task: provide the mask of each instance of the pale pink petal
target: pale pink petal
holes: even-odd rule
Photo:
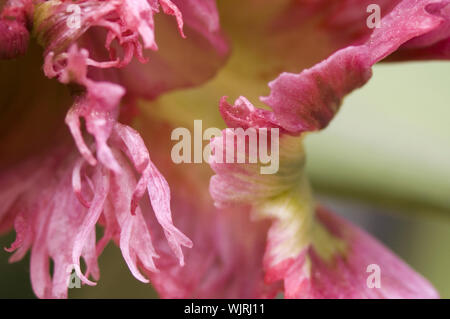
[[[69,50],[65,59],[66,64],[62,69],[55,73],[62,83],[76,83],[85,86],[86,91],[75,98],[75,103],[66,116],[66,121],[77,145],[81,153],[91,165],[96,165],[96,160],[91,151],[85,142],[81,131],[79,118],[82,117],[86,120],[86,130],[94,136],[96,143],[97,156],[100,161],[110,169],[119,172],[120,168],[116,162],[107,143],[109,137],[116,121],[118,114],[119,103],[125,91],[121,86],[107,82],[95,82],[87,78],[87,68],[88,52],[85,50],[79,50],[75,44]],[[51,65],[61,62],[54,59],[45,62]]]
[[[139,261],[148,271],[157,271],[154,263],[153,258],[159,258],[153,247],[149,230],[146,224],[139,207],[136,209],[135,214],[131,214],[131,201],[136,184],[136,179],[133,171],[126,162],[125,158],[119,154],[115,154],[123,168],[123,173],[113,175],[111,185],[111,194],[108,201],[111,203],[111,208],[120,229],[120,247],[125,260],[134,276],[139,280],[145,282],[149,282],[139,273],[137,262]]]
[[[146,278],[142,276],[137,267],[136,262],[136,257],[134,253],[130,253],[130,249],[129,244],[135,216],[128,215],[122,229],[120,236],[120,247],[124,258],[134,277],[142,282],[146,283],[150,282]]]
[[[80,266],[80,256],[82,255],[83,249],[91,232],[94,228],[103,210],[105,201],[109,190],[109,172],[105,169],[100,169],[95,172],[93,181],[95,189],[94,197],[87,213],[87,215],[84,219],[79,231],[76,236],[74,241],[74,245],[72,253],[72,261],[77,274],[86,284],[95,285],[95,283],[89,280],[82,272]]]
[[[49,271],[49,263],[48,254],[46,251],[46,246],[44,240],[45,235],[41,231],[38,235],[31,251],[30,264],[30,275],[32,287],[34,292],[38,298],[50,298],[51,284],[51,279]]]
[[[131,211],[133,212],[144,192],[147,189],[152,206],[158,221],[163,228],[170,246],[174,253],[179,259],[181,265],[184,265],[184,257],[180,246],[192,247],[192,242],[181,232],[173,225],[170,207],[170,190],[166,181],[151,161],[148,152],[142,139],[136,131],[128,127],[118,124],[116,127],[117,138],[121,139],[123,143],[123,149],[135,166],[136,171],[143,173],[135,189],[131,203]]]
[[[126,0],[123,4],[122,10],[125,22],[129,25],[130,28],[138,31],[142,38],[144,43],[145,48],[157,49],[156,43],[154,37],[154,31],[153,10],[151,6],[147,0]]]

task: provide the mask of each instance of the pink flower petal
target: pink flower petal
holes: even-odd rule
[[[120,247],[125,260],[134,276],[139,280],[145,282],[149,282],[140,273],[138,269],[137,263],[138,259],[148,271],[157,271],[154,263],[153,258],[158,258],[158,254],[154,250],[149,230],[142,215],[140,207],[136,208],[135,214],[130,214],[132,198],[136,185],[136,180],[133,170],[127,164],[123,155],[118,154],[116,155],[124,169],[123,174],[114,174],[112,178],[111,194],[109,200],[120,230]],[[106,229],[108,233],[109,224]]]
[[[142,139],[136,131],[128,127],[118,124],[116,127],[116,132],[118,136],[122,141],[124,146],[124,150],[132,161],[138,171],[142,173],[141,179],[140,179],[133,195],[131,211],[134,211],[140,198],[143,196],[143,192],[147,189],[152,206],[158,221],[163,228],[168,241],[171,248],[180,261],[180,265],[184,265],[184,259],[181,246],[192,247],[192,242],[173,225],[170,207],[170,190],[166,181],[151,161],[148,152]]]
[[[318,209],[317,214],[318,222],[324,225],[337,239],[345,242],[348,246],[347,251],[342,254],[336,253],[330,261],[322,259],[313,244],[295,259],[285,261],[272,266],[270,258],[264,260],[267,267],[266,279],[270,281],[284,278],[286,298],[355,298],[359,299],[372,298],[439,298],[438,294],[428,281],[418,274],[380,243],[365,232],[323,209]],[[369,287],[371,271],[369,265],[376,265],[380,271],[380,287]]]
[[[266,104],[271,107],[280,126],[289,131],[298,134],[302,132],[324,128],[334,116],[338,109],[344,96],[367,82],[371,75],[371,66],[392,53],[409,40],[440,30],[446,29],[446,20],[439,10],[427,12],[428,5],[434,1],[426,1],[404,0],[382,19],[381,27],[375,30],[364,44],[345,48],[335,53],[326,60],[298,74],[284,73],[269,84],[271,91],[270,95],[260,99]],[[442,6],[449,2],[441,1]]]
[[[109,172],[105,169],[100,169],[95,172],[93,179],[94,185],[94,197],[87,213],[87,215],[84,219],[82,224],[75,238],[72,254],[72,261],[77,275],[86,283],[90,285],[95,285],[95,283],[89,280],[82,272],[80,266],[80,257],[82,254],[83,249],[91,232],[95,229],[95,226],[104,208],[104,204],[109,191]]]
[[[32,246],[32,273],[33,289],[40,298],[60,298],[67,297],[67,285],[72,267],[83,282],[91,285],[96,284],[87,277],[91,276],[97,281],[99,276],[97,258],[108,241],[114,238],[119,243],[124,257],[133,275],[141,281],[147,282],[138,269],[142,267],[145,271],[158,272],[153,259],[159,257],[152,244],[150,232],[137,199],[134,216],[131,212],[131,206],[137,189],[136,172],[124,156],[129,156],[146,187],[164,187],[165,181],[151,162],[144,144],[137,132],[125,126],[117,124],[116,128],[121,134],[115,133],[111,142],[113,155],[121,168],[120,174],[110,170],[99,162],[95,167],[83,166],[83,160],[74,154],[69,148],[56,150],[40,159],[36,159],[10,170],[5,181],[12,182],[13,192],[9,194],[12,204],[7,207],[4,214],[14,216],[17,235],[16,240],[7,251],[16,251],[11,258],[12,262],[21,259],[28,249]],[[170,197],[167,187],[162,194],[158,194],[152,199],[155,213],[163,215],[157,217],[163,227],[168,241],[180,263],[184,260],[180,245],[191,246],[192,242],[173,225],[170,213]],[[95,229],[96,225],[101,219],[106,228],[104,236],[96,246]],[[49,273],[49,257],[54,261],[55,270],[52,277]],[[80,257],[84,258],[87,268],[83,274],[80,264]],[[154,213],[151,209],[146,209],[145,215]],[[125,153],[119,152],[121,147]],[[31,171],[35,174],[26,174]]]

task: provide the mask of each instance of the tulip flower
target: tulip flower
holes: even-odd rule
[[[281,293],[287,298],[438,298],[432,285],[370,235],[317,204],[304,169],[306,159],[303,142],[309,132],[325,129],[338,111],[345,96],[370,81],[373,65],[379,62],[450,58],[450,0],[365,0],[313,1],[227,0],[216,3],[211,0],[51,0],[47,1],[7,0],[1,8],[0,20],[1,118],[0,201],[0,233],[15,229],[16,239],[9,248],[11,262],[18,261],[30,250],[30,274],[33,290],[39,298],[66,298],[72,269],[84,284],[95,285],[100,275],[97,259],[110,240],[118,245],[131,273],[138,280],[152,285],[163,298],[272,298]],[[218,124],[220,115],[228,128],[209,142],[213,151],[208,163],[177,164],[171,159],[171,130],[196,118]],[[232,133],[237,129],[256,129],[258,141],[267,138],[276,128],[280,168],[273,174],[261,174],[262,163],[223,161],[227,156],[227,139],[246,144],[245,136]],[[193,99],[180,101],[184,108],[177,114],[170,113],[163,95],[169,91],[189,88]],[[381,21],[369,28],[367,7],[373,3],[381,10]],[[270,93],[260,101],[266,106],[254,106],[254,100],[269,80]],[[246,146],[232,156],[248,159],[252,155]],[[371,268],[380,273],[375,285],[371,285]],[[233,93],[238,98],[232,105],[224,95]]]

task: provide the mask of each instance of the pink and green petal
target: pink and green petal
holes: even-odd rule
[[[371,75],[371,66],[397,50],[404,43],[435,31],[440,35],[447,22],[439,10],[430,10],[429,1],[404,1],[383,18],[381,28],[374,31],[365,43],[339,50],[326,60],[298,74],[285,73],[269,84],[272,93],[261,100],[271,107],[272,112],[255,108],[244,98],[239,98],[232,107],[223,99],[219,108],[225,120],[230,127],[252,128],[271,128],[278,126],[282,133],[279,142],[280,169],[277,173],[267,176],[259,173],[260,164],[228,164],[219,159],[226,157],[226,140],[236,134],[237,144],[242,136],[225,129],[221,137],[217,137],[210,143],[216,152],[213,156],[211,165],[216,174],[211,180],[210,191],[217,205],[221,207],[228,205],[251,205],[253,214],[273,220],[271,228],[268,233],[268,244],[265,257],[266,280],[271,283],[283,280],[285,296],[293,298],[306,297],[341,298],[368,297],[433,298],[438,296],[431,285],[388,251],[360,231],[357,239],[349,235],[350,229],[355,233],[354,229],[337,222],[333,224],[341,233],[334,232],[323,220],[325,213],[315,214],[316,207],[303,170],[304,160],[301,137],[290,136],[324,128],[335,115],[344,96],[367,82]],[[372,291],[366,284],[366,263],[380,264],[386,276],[387,288]],[[412,284],[395,279],[395,270],[402,268]],[[244,157],[249,158],[248,149],[244,149]],[[404,19],[405,16],[414,16],[414,19]],[[359,239],[360,246],[354,243]],[[339,266],[339,271],[332,270]]]
[[[273,266],[271,257],[266,255],[267,274],[265,278],[269,281],[284,280],[285,298],[365,299],[370,298],[408,299],[439,298],[438,294],[428,281],[418,274],[380,243],[365,232],[339,217],[322,208],[317,208],[317,233],[321,233],[298,257],[285,260]],[[325,230],[329,233],[325,236],[330,236],[335,243],[334,252],[324,247],[323,236]],[[379,278],[371,278],[375,273]]]
[[[267,243],[264,259],[265,281],[268,285],[282,282],[284,286],[283,290],[285,298],[437,298],[438,294],[428,282],[387,249],[367,234],[330,213],[317,208],[304,172],[305,159],[302,144],[302,137],[295,137],[282,133],[279,144],[279,153],[280,167],[278,172],[272,175],[260,175],[260,164],[234,164],[217,162],[219,155],[215,153],[211,161],[211,166],[217,174],[211,178],[210,192],[218,207],[238,211],[245,208],[250,208],[252,216],[257,219],[263,218],[271,221],[271,226],[267,233]],[[370,287],[367,282],[370,275],[367,270],[373,263],[381,268],[381,287]],[[223,130],[223,137],[217,137],[211,142],[215,151],[219,149],[216,144],[224,142],[229,135],[233,135],[233,131]],[[235,110],[244,118],[252,118],[249,114]],[[398,270],[402,273],[406,277],[399,277]],[[238,141],[241,135],[235,134]],[[247,149],[244,155],[249,156]]]

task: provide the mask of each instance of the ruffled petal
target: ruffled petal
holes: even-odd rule
[[[172,250],[180,261],[180,265],[184,265],[184,259],[181,246],[192,247],[192,242],[173,225],[170,207],[170,190],[167,182],[151,161],[147,150],[143,141],[137,132],[130,128],[118,124],[116,127],[116,135],[122,140],[124,149],[135,166],[138,172],[142,173],[142,176],[134,190],[130,209],[132,213],[136,208],[140,199],[143,195],[143,190],[147,189],[151,204],[154,212],[159,223],[163,228],[167,239]]]
[[[137,262],[139,261],[143,264],[144,268],[150,271],[157,271],[153,259],[159,257],[153,247],[152,240],[141,211],[141,207],[136,207],[134,214],[130,214],[133,192],[136,188],[136,181],[132,169],[125,164],[125,158],[117,153],[120,163],[127,171],[123,174],[114,174],[112,181],[112,192],[109,201],[112,212],[115,216],[120,233],[119,238],[121,251],[133,275],[139,280],[144,282],[148,282],[139,271]],[[112,226],[107,224],[105,231],[112,233],[108,228]]]
[[[117,84],[104,81],[95,81],[91,78],[115,73],[120,82],[128,86],[124,77],[112,68],[128,66],[135,55],[141,63],[145,62],[139,37],[143,39],[144,47],[157,50],[154,35],[153,15],[159,10],[158,2],[149,2],[145,0],[133,1],[121,1],[117,0],[108,2],[88,1],[81,3],[79,7],[82,27],[75,28],[70,27],[67,21],[70,2],[50,1],[38,4],[34,16],[34,30],[39,42],[46,48],[44,70],[47,77],[57,77],[61,83],[76,85],[74,106],[70,109],[65,119],[80,151],[90,165],[96,165],[97,159],[111,170],[119,173],[120,169],[107,143],[118,117],[120,101],[126,92],[129,96],[137,95],[151,98],[160,93],[159,89],[153,90],[149,84],[145,82],[145,93],[128,90]],[[106,30],[105,46],[109,54],[109,60],[98,62],[90,57],[90,53],[97,54],[96,50],[79,49],[76,43],[87,31],[93,26],[99,26]],[[158,1],[166,14],[175,16],[182,36],[183,21],[181,12],[175,4],[168,0]],[[80,126],[80,116],[86,120],[86,130],[94,136],[96,157],[86,144]],[[188,12],[193,12],[190,21],[195,24],[199,18],[195,16],[196,6],[186,6]],[[211,10],[202,12],[214,17],[214,6],[209,6]],[[218,24],[211,28],[212,33],[218,33]],[[133,84],[128,87],[136,87],[136,74],[133,74]],[[122,57],[116,59],[117,49],[123,53]],[[95,71],[88,75],[88,66],[94,67]],[[87,33],[88,45],[92,44]],[[161,61],[157,61],[159,66],[165,64]],[[111,46],[116,39],[117,46]],[[199,19],[205,19],[203,14]],[[220,50],[226,50],[223,45]],[[170,88],[165,86],[164,90]]]
[[[109,192],[109,172],[104,168],[100,168],[96,170],[92,179],[94,196],[91,202],[85,217],[75,237],[74,244],[72,251],[72,261],[77,274],[86,284],[95,285],[81,272],[80,261],[80,256],[82,255],[83,249],[91,232],[95,230],[95,226],[103,211],[106,198]]]
[[[112,151],[121,168],[121,173],[116,173],[100,163],[93,167],[76,155],[73,147],[62,148],[14,169],[8,170],[8,174],[21,180],[14,183],[18,185],[10,195],[12,204],[6,208],[6,214],[12,214],[17,234],[16,240],[7,251],[15,252],[9,261],[13,262],[22,258],[31,246],[31,269],[33,288],[37,296],[43,298],[62,298],[67,297],[68,282],[73,268],[78,276],[85,284],[95,285],[89,276],[96,280],[100,277],[96,259],[108,241],[115,239],[119,244],[125,260],[134,276],[141,281],[147,282],[138,269],[142,267],[145,271],[158,272],[153,259],[159,257],[153,246],[149,228],[144,217],[152,213],[152,209],[141,210],[141,203],[136,203],[135,212],[131,214],[131,207],[137,187],[136,172],[128,161],[126,152],[121,153],[121,148],[147,154],[145,160],[146,166],[141,166],[143,178],[147,183],[147,187],[154,187],[151,178],[158,178],[158,183],[166,182],[160,174],[155,177],[155,169],[152,165],[151,174],[145,176],[147,168],[151,163],[142,140],[133,140],[139,137],[135,131],[122,126],[121,135],[124,131],[132,134],[131,140],[125,139],[126,144],[116,144],[114,138],[112,142]],[[192,242],[173,225],[169,212],[163,210],[170,206],[170,197],[159,198],[157,203],[153,203],[154,212],[161,213],[160,206],[163,207],[161,222],[168,241],[180,264],[183,264],[184,256],[180,246],[192,246]],[[95,230],[97,224],[103,224],[105,228],[104,237],[96,244]],[[49,258],[54,261],[54,272],[50,277]],[[85,260],[86,271],[81,270],[80,256]],[[36,173],[28,176],[23,175],[28,169]]]
[[[77,157],[69,147],[51,151],[46,155],[18,167],[12,167],[5,175],[5,182],[12,183],[12,187],[5,184],[1,193],[8,200],[0,216],[2,229],[9,227],[14,219],[18,237],[8,250],[16,252],[11,261],[21,259],[28,248],[32,247],[31,269],[33,288],[37,295],[42,298],[67,297],[67,281],[73,268],[85,284],[95,284],[88,277],[98,278],[97,256],[109,240],[117,236],[124,256],[133,274],[142,281],[146,281],[139,272],[138,268],[143,267],[149,271],[157,271],[153,261],[157,255],[153,248],[150,235],[143,217],[139,202],[146,189],[159,222],[163,226],[166,237],[180,264],[185,263],[181,246],[192,247],[192,242],[173,225],[170,210],[170,194],[167,182],[152,163],[145,145],[136,131],[117,123],[121,101],[126,92],[124,87],[110,81],[96,81],[92,75],[101,74],[100,70],[126,66],[134,56],[144,63],[139,35],[146,47],[155,49],[153,17],[159,6],[156,1],[116,1],[107,2],[87,1],[81,3],[82,28],[70,28],[67,22],[69,1],[49,1],[36,4],[34,18],[34,32],[39,41],[45,48],[44,74],[48,77],[56,77],[61,83],[69,85],[75,101],[65,118],[82,158]],[[99,62],[91,58],[91,50],[79,49],[76,43],[92,26],[99,26],[107,30],[105,45],[110,55],[110,60]],[[175,16],[182,36],[183,22],[181,13],[171,1],[161,0],[159,3],[165,13]],[[98,221],[107,221],[105,235],[96,247],[95,228]],[[115,39],[118,43],[124,55],[116,59],[116,53],[111,45]],[[94,143],[88,140],[82,130],[80,118],[85,120],[86,131],[94,137]],[[49,257],[54,261],[53,277],[49,272]],[[85,273],[81,269],[80,260],[82,256],[87,266]],[[46,165],[36,168],[39,159],[44,159]],[[135,171],[130,166],[121,150],[134,165]],[[135,180],[136,172],[142,175],[138,184]],[[39,185],[39,178],[45,178],[46,184]],[[111,179],[115,184],[110,188]]]
[[[403,44],[413,39],[438,31],[446,30],[447,22],[439,10],[429,10],[431,1],[403,1],[381,20],[381,27],[375,30],[364,44],[345,48],[335,53],[326,60],[298,74],[283,73],[275,80],[270,83],[271,92],[268,97],[260,98],[263,102],[271,107],[280,126],[288,131],[298,134],[302,132],[320,129],[327,125],[338,109],[344,96],[367,82],[371,75],[371,66],[394,52]],[[442,10],[448,2],[443,0],[440,5]],[[405,20],[405,16],[411,17]]]
[[[298,134],[302,132],[322,129],[327,125],[339,108],[343,97],[355,89],[365,84],[371,76],[371,71],[368,63],[370,59],[367,50],[359,50],[355,47],[349,47],[334,54],[326,60],[299,74],[283,73],[275,80],[270,83],[271,92],[269,96],[261,99],[265,103],[271,107],[280,126],[290,132]]]
[[[15,224],[17,235],[16,240],[7,251],[15,251],[9,262],[14,262],[21,259],[31,245],[31,276],[33,289],[38,297],[45,298],[58,298],[67,297],[68,282],[73,266],[71,253],[74,248],[76,237],[87,211],[73,194],[71,184],[71,168],[74,156],[65,150],[62,149],[52,152],[51,156],[33,160],[28,163],[38,177],[30,176],[22,176],[22,182],[27,185],[16,196],[16,204],[7,209],[16,213]],[[87,241],[80,243],[81,249],[80,255],[84,257],[88,270],[94,277],[98,279],[98,269],[95,251],[95,238],[93,229],[89,229],[89,233],[86,237]],[[54,261],[54,270],[52,278],[50,274],[49,257]],[[19,166],[16,172],[20,172],[23,167]],[[42,180],[46,180],[46,184],[42,186]]]

